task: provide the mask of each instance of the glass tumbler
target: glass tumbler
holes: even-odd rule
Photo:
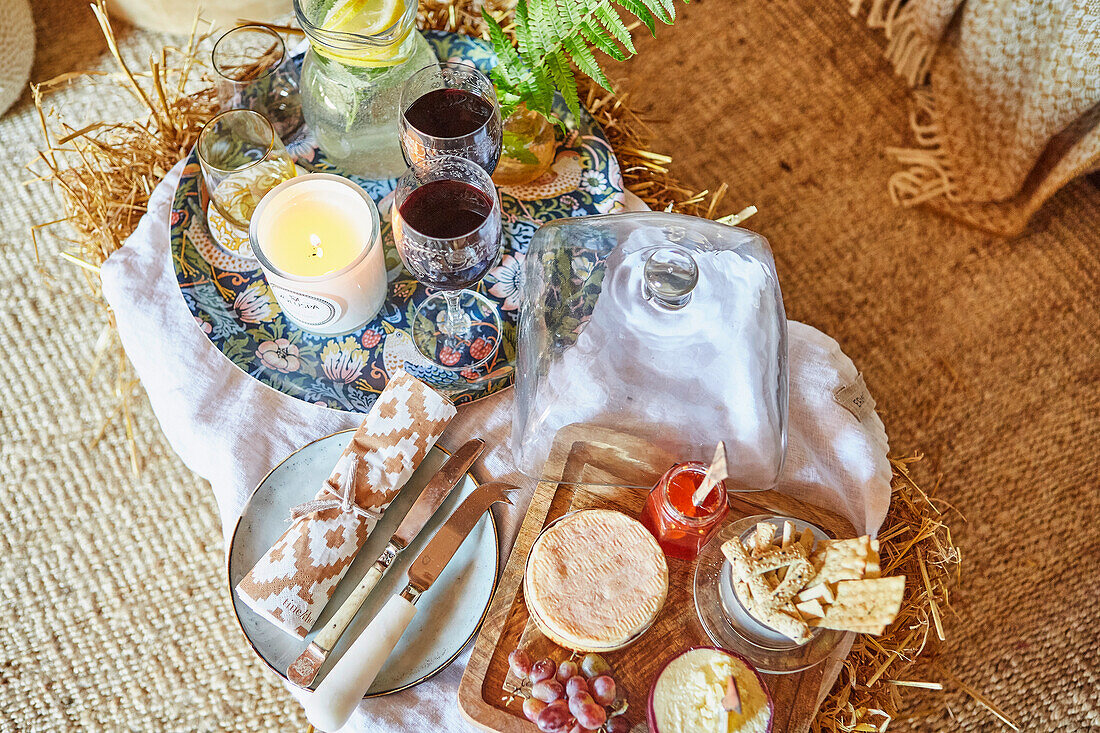
[[[467,288],[476,284],[497,263],[501,254],[501,208],[496,190],[486,171],[467,159],[445,155],[409,169],[397,184],[392,221],[395,244],[405,266],[419,282],[437,291],[418,305],[412,324],[412,340],[421,354],[439,368],[463,371],[463,376],[477,378],[476,370],[488,363],[498,349],[502,321],[495,305],[485,296]]]
[[[301,127],[303,121],[297,71],[285,48],[282,36],[265,25],[253,24],[238,27],[225,32],[214,45],[211,55],[212,66],[217,74],[217,93],[222,109],[250,109],[266,116],[280,137],[289,137]]]
[[[406,161],[415,166],[442,155],[453,155],[475,162],[491,175],[500,159],[502,140],[502,123],[499,105],[491,81],[473,66],[465,63],[444,62],[419,70],[406,81],[401,93],[400,110],[401,145]]]
[[[211,203],[231,224],[247,229],[253,212],[265,194],[280,183],[297,175],[297,169],[271,124],[262,114],[249,110],[237,109],[223,112],[209,121],[200,133],[196,144],[198,156]]]

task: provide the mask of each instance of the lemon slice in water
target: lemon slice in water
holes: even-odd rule
[[[337,0],[336,4],[330,9],[322,24],[322,30],[368,36],[378,35],[400,21],[406,10],[405,0]],[[330,58],[349,65],[369,67],[395,65],[404,59],[399,57],[402,43],[408,35],[408,30],[390,44],[374,46],[364,44],[363,48],[354,50],[326,48],[320,51]]]

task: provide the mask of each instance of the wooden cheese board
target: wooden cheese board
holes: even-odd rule
[[[525,564],[534,540],[546,525],[569,511],[593,508],[615,509],[635,518],[640,514],[649,491],[615,485],[652,486],[677,459],[629,434],[591,426],[570,426],[560,431],[548,459],[544,475],[560,477],[560,481],[543,481],[538,484],[460,684],[459,705],[464,717],[480,728],[488,731],[530,733],[538,729],[522,715],[522,698],[510,696],[504,688],[509,674],[507,655],[520,645],[536,659],[546,656],[560,662],[571,654],[544,637],[529,619],[521,590]],[[694,563],[669,558],[669,597],[654,624],[639,640],[617,652],[604,654],[629,702],[627,717],[637,730],[643,730],[647,697],[654,677],[668,659],[693,646],[711,644],[696,615],[693,594]],[[794,674],[764,676],[775,703],[774,733],[801,733],[807,729],[820,702],[823,672],[828,662]],[[837,514],[774,491],[733,494],[726,522],[763,513],[797,517],[815,524],[835,538],[856,536],[851,523]]]

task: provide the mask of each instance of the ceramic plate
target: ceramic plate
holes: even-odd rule
[[[285,680],[287,668],[307,646],[317,630],[321,630],[382,551],[422,487],[444,463],[447,453],[434,447],[381,520],[347,572],[311,633],[302,641],[266,621],[236,597],[232,590],[286,529],[289,507],[311,500],[349,442],[353,431],[347,430],[313,442],[286,458],[261,482],[246,505],[231,538],[228,562],[229,590],[240,627],[261,660]],[[493,513],[487,511],[434,584],[417,602],[418,612],[368,692],[367,697],[384,695],[416,685],[444,669],[475,635],[485,615],[497,581],[499,540]],[[435,532],[477,484],[468,474],[416,539],[396,560],[370,595],[319,673],[318,682],[392,595],[401,591],[407,582],[406,571]]]
[[[588,114],[573,118],[559,98],[554,104],[569,132],[560,138],[552,170],[528,185],[501,188],[503,236],[500,262],[473,288],[494,302],[502,315],[500,346],[490,364],[491,376],[486,382],[437,368],[418,354],[408,333],[413,312],[428,292],[403,267],[392,241],[390,210],[396,181],[353,178],[377,203],[382,219],[381,229],[389,281],[387,298],[378,317],[359,330],[338,336],[319,336],[303,330],[284,318],[253,258],[246,258],[218,244],[206,215],[208,200],[195,150],[188,157],[176,190],[170,222],[172,260],[184,301],[211,342],[242,370],[263,383],[296,398],[346,411],[367,412],[395,369],[402,368],[446,393],[459,405],[488,395],[512,385],[522,265],[530,238],[543,222],[566,217],[622,211],[625,199],[620,168],[604,133]],[[429,32],[424,34],[440,60],[467,60],[486,72],[495,62],[491,48],[481,40],[453,33]],[[318,148],[305,125],[284,143],[300,167],[310,171],[342,174]],[[476,339],[461,348],[471,351],[490,348]]]

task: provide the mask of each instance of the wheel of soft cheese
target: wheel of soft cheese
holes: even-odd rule
[[[0,23],[0,114],[6,111],[22,94],[27,85],[33,60],[35,41],[33,18],[28,0],[9,0],[6,5],[4,22]]]
[[[651,625],[665,602],[668,588],[668,569],[665,557],[655,539],[640,522],[617,511],[592,509],[567,514],[546,528],[532,547],[524,576],[524,595],[530,614],[544,634],[560,645],[578,651],[595,652],[617,650],[634,640]]]

